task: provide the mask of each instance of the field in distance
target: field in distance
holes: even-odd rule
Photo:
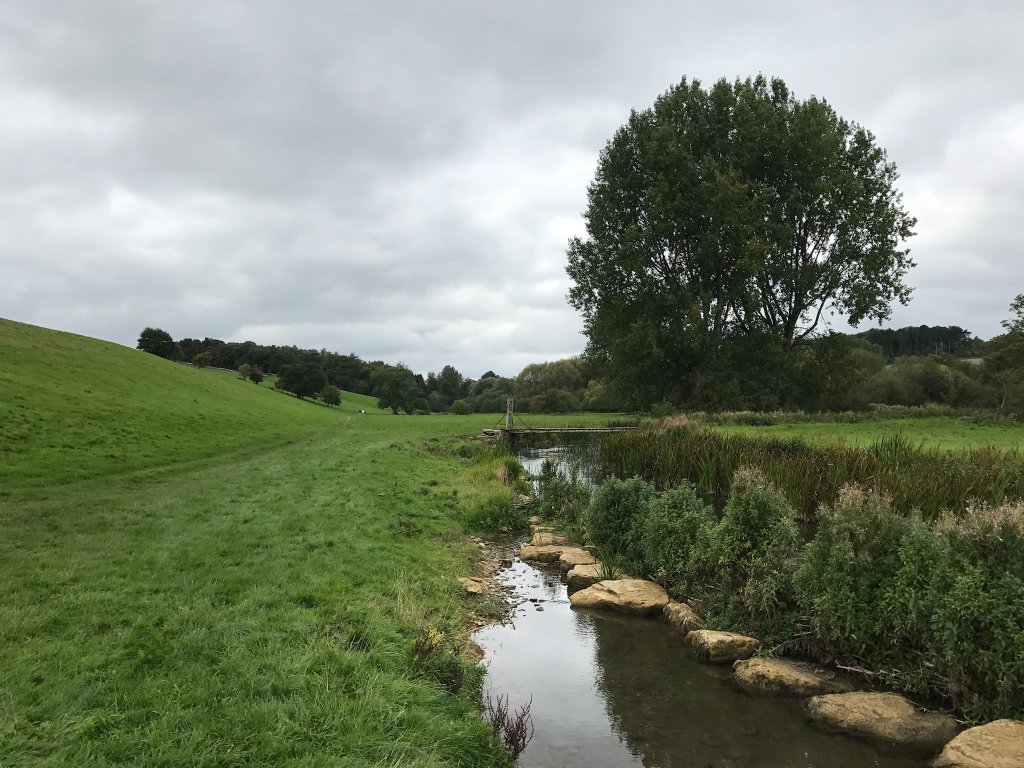
[[[1024,443],[1024,425],[1006,424],[978,424],[959,418],[940,416],[919,418],[890,419],[857,423],[795,423],[766,426],[725,425],[714,428],[727,433],[782,438],[797,438],[816,443],[844,443],[849,445],[866,446],[875,443],[879,438],[899,434],[906,438],[912,445],[945,450],[962,450],[971,448],[992,447],[1002,450],[1019,449]]]

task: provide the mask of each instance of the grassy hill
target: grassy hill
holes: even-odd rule
[[[372,397],[344,396],[344,409],[329,409],[236,379],[230,372],[191,369],[117,345],[0,320],[0,662],[0,767],[87,766],[391,766],[415,768],[504,768],[510,763],[477,713],[479,670],[458,660],[470,609],[482,610],[458,585],[455,576],[467,574],[480,552],[464,538],[461,521],[466,510],[492,494],[508,495],[499,454],[452,438],[478,432],[496,417],[391,416],[373,407]],[[427,628],[444,642],[419,659],[412,651]]]
[[[356,408],[378,409],[363,396],[345,395],[342,409],[331,409],[279,393],[266,385],[257,386],[222,371],[192,368],[108,342],[0,319],[0,488],[48,484],[199,459],[232,450],[257,449],[301,433],[336,426]]]

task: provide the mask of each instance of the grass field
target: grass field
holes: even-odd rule
[[[850,445],[865,446],[876,442],[880,437],[901,434],[913,444],[949,450],[984,447],[994,447],[1004,451],[1024,447],[1024,425],[982,425],[950,417],[930,417],[926,418],[884,420],[859,423],[799,423],[768,426],[719,426],[714,429],[731,434],[758,435],[785,438],[799,438],[818,443],[844,443]]]
[[[473,667],[461,689],[449,663],[465,634],[469,611],[481,607],[459,589],[454,577],[468,573],[479,552],[464,538],[462,520],[483,499],[505,494],[501,456],[458,438],[494,425],[498,415],[409,417],[381,413],[369,399],[346,395],[344,409],[327,409],[238,380],[228,373],[180,366],[112,344],[1,321],[0,527],[0,766],[500,766],[508,760],[478,716]],[[441,633],[443,658],[417,664],[411,650],[427,626]],[[537,426],[601,421],[608,417],[532,417]]]

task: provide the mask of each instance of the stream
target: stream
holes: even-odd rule
[[[701,664],[677,632],[659,621],[605,613],[573,611],[557,569],[541,569],[512,556],[512,564],[495,577],[511,589],[517,606],[509,623],[485,627],[473,637],[485,652],[485,696],[508,696],[511,709],[530,702],[535,735],[518,762],[524,768],[595,768],[633,766],[664,768],[922,768],[926,761],[888,755],[849,737],[824,733],[810,726],[799,700],[751,696],[733,684],[730,668]],[[539,458],[525,455],[523,463],[535,473]],[[550,457],[557,449],[542,452]]]

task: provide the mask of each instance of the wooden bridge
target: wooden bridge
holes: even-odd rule
[[[520,437],[525,437],[533,435],[594,434],[607,433],[637,430],[639,426],[575,427],[550,427],[542,428],[514,427],[515,416],[513,408],[513,398],[509,397],[507,401],[507,407],[504,427],[498,427],[483,430],[482,436],[487,440],[494,442],[511,442]]]

